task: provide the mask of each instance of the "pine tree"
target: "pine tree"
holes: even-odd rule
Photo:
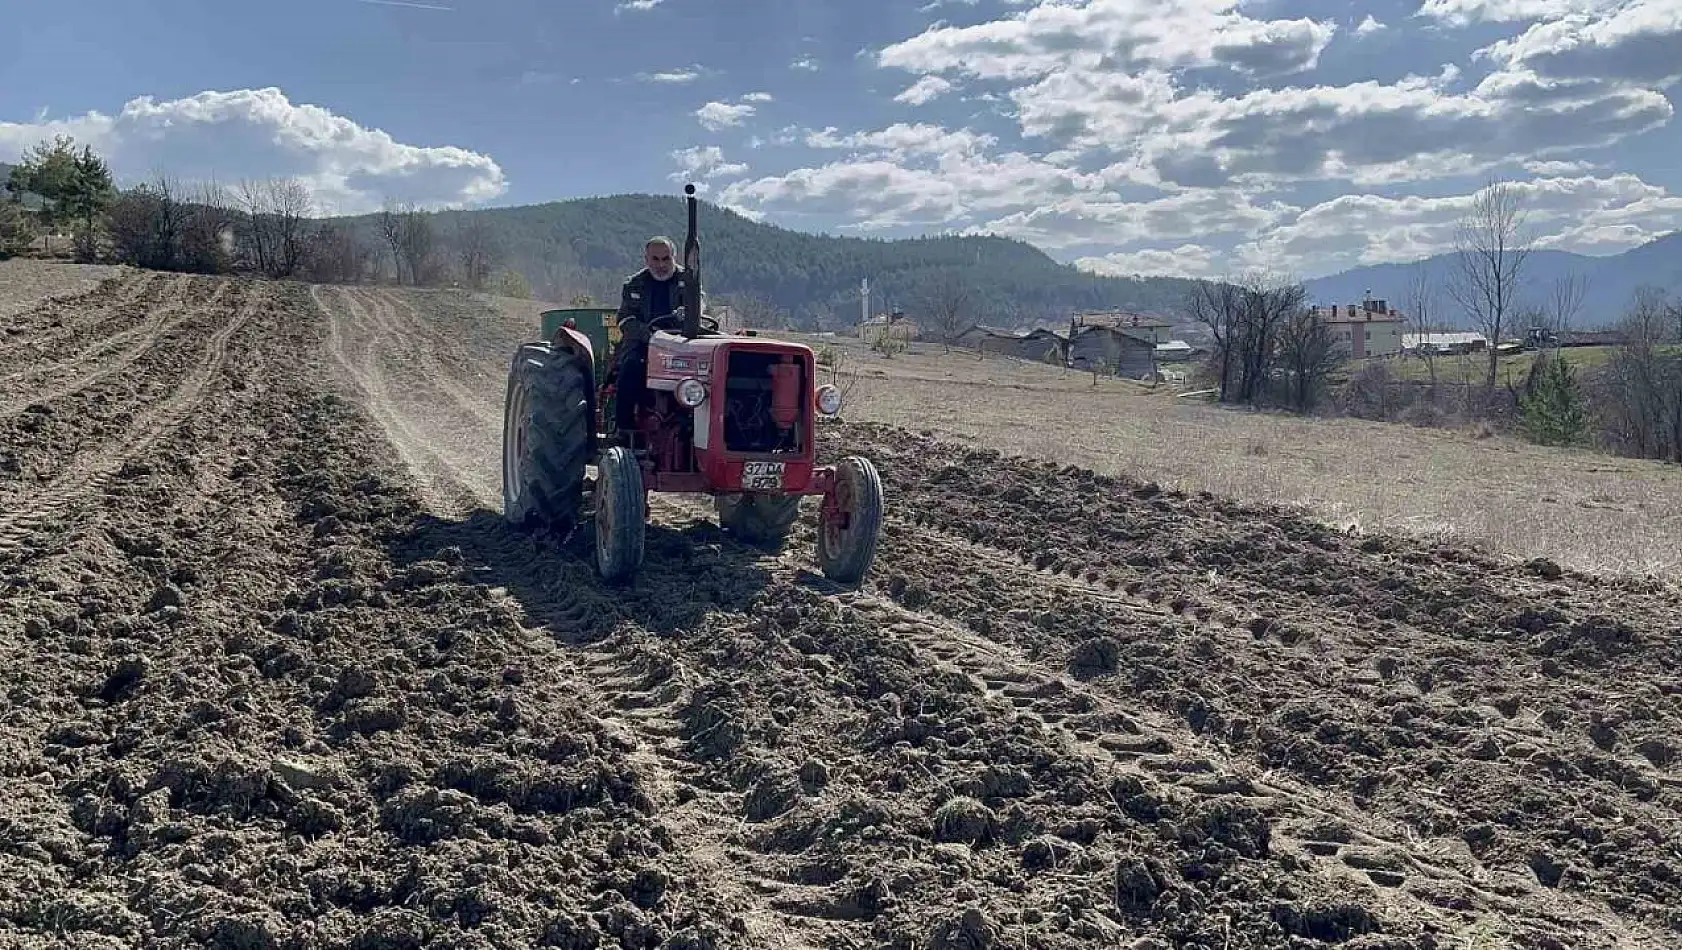
[[[1589,429],[1589,417],[1585,396],[1570,364],[1562,354],[1556,354],[1533,374],[1533,384],[1521,402],[1523,428],[1530,439],[1538,444],[1567,446],[1579,444],[1586,440]]]
[[[109,209],[116,195],[112,174],[106,162],[92,152],[91,147],[84,146],[82,152],[74,158],[75,186],[64,198],[65,211],[78,222],[75,238],[77,258],[84,262],[91,262],[96,256],[96,222]]]

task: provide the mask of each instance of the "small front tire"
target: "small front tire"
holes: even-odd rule
[[[629,579],[640,568],[645,548],[647,503],[642,470],[635,456],[625,446],[612,446],[598,460],[595,496],[596,561],[599,575],[608,583],[618,583]]]
[[[868,459],[850,455],[836,465],[834,485],[825,497],[818,524],[817,559],[824,575],[831,580],[845,584],[855,584],[862,580],[872,566],[878,545],[884,512],[883,489],[878,471]]]

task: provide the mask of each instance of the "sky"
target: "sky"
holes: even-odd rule
[[[934,233],[993,233],[1027,240],[1058,259],[1101,273],[1229,276],[1257,268],[1302,279],[1445,251],[1474,194],[1495,176],[1518,183],[1536,245],[1598,255],[1624,251],[1682,226],[1682,136],[1673,113],[1682,73],[1682,0],[1157,0],[294,0],[286,5],[177,0],[84,0],[21,6],[0,34],[0,162],[55,134],[69,134],[105,155],[126,184],[163,171],[187,181],[292,176],[309,185],[320,213],[361,213],[392,199],[438,208],[517,205],[628,191],[677,194],[693,180],[708,199],[757,219],[800,230],[887,238]]]

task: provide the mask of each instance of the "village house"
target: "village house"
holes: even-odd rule
[[[1313,308],[1315,315],[1329,327],[1332,336],[1334,352],[1345,358],[1354,359],[1395,356],[1402,352],[1404,317],[1400,312],[1389,307],[1386,301],[1368,298],[1359,304]]]
[[[915,323],[906,319],[904,313],[900,311],[877,314],[869,320],[860,323],[857,328],[857,336],[868,343],[874,343],[885,336],[905,342],[909,342],[918,339],[918,328]]]
[[[1077,333],[1082,327],[1105,327],[1117,330],[1127,330],[1136,337],[1148,340],[1152,345],[1170,342],[1173,324],[1151,316],[1116,310],[1082,312],[1075,314],[1071,322],[1071,333]]]

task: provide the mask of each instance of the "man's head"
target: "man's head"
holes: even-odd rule
[[[671,277],[676,268],[675,243],[667,237],[659,236],[649,240],[645,246],[645,264],[654,278],[660,280],[665,280]]]

